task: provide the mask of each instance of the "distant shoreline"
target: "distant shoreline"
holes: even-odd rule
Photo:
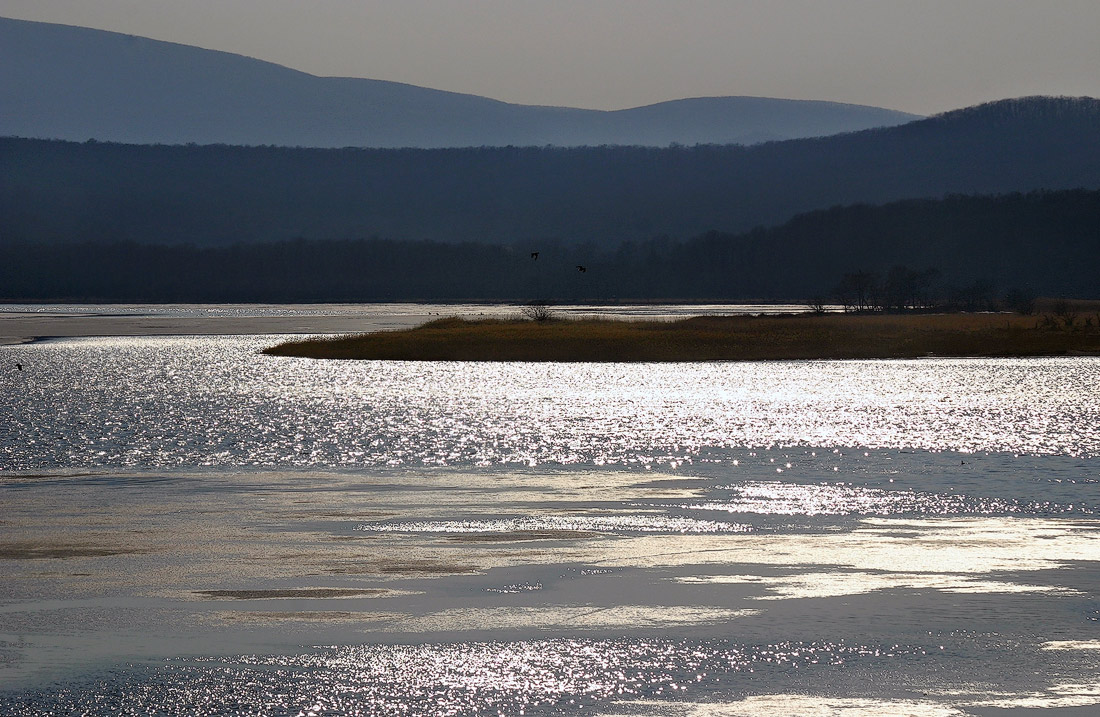
[[[161,315],[148,313],[103,315],[87,314],[20,313],[6,312],[0,306],[0,347],[31,343],[49,338],[177,336],[223,336],[298,334],[302,335],[329,334],[412,327],[429,319],[427,313],[413,310],[375,318],[357,312],[344,315],[328,315],[182,316]]]
[[[821,315],[699,317],[672,321],[553,320],[549,321],[440,319],[415,328],[339,337],[315,338],[286,342],[263,350],[267,355],[329,359],[475,361],[633,362],[664,361],[856,359],[880,359],[934,357],[1014,357],[1076,355],[1100,356],[1100,315],[1075,317],[1070,325],[1062,318],[991,313],[987,314]]]
[[[34,304],[42,310],[25,311],[26,304],[0,304],[0,347],[57,338],[123,336],[234,335],[283,334],[306,335],[359,333],[415,327],[440,316],[451,316],[511,318],[519,315],[522,306],[497,302],[462,302],[440,303],[385,302],[342,304],[60,304],[46,302]],[[678,317],[696,315],[696,306],[701,314],[708,307],[726,307],[718,311],[772,311],[794,313],[804,310],[804,306],[793,304],[748,304],[717,302],[696,303],[692,302],[622,302],[602,305],[586,304],[555,306],[555,312],[563,316],[601,314],[616,318],[645,317],[644,307],[658,307],[662,316],[670,310]],[[82,307],[95,307],[96,311],[85,311]]]

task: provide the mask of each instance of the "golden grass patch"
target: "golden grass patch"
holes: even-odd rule
[[[287,342],[264,350],[265,354],[314,358],[437,361],[552,361],[573,362],[908,358],[928,356],[989,356],[1100,355],[1100,330],[1094,325],[1058,329],[1033,316],[958,313],[954,314],[862,315],[840,314],[813,315],[698,317],[674,321],[562,320],[550,321],[441,319],[412,329]]]

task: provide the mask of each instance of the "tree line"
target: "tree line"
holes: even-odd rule
[[[963,196],[833,208],[800,215],[780,226],[735,234],[708,232],[682,242],[662,237],[611,245],[543,240],[520,245],[396,240],[373,237],[335,240],[299,238],[281,241],[214,246],[120,242],[43,243],[5,242],[0,246],[0,300],[138,302],[588,301],[669,300],[738,301],[763,300],[841,302],[857,310],[875,307],[911,308],[946,303],[965,308],[982,308],[1011,294],[1100,298],[1100,191],[1071,190],[990,196]]]

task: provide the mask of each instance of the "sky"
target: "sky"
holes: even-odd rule
[[[688,97],[742,95],[838,101],[930,114],[991,100],[1037,94],[1100,96],[1100,1],[1091,0],[310,0],[0,0],[0,16],[92,27],[242,54],[320,75],[374,78],[480,95],[515,103],[617,109]]]

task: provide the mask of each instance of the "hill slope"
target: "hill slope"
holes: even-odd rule
[[[220,244],[242,241],[371,237],[524,244],[552,240],[610,243],[664,235],[682,239],[714,229],[733,233],[783,222],[798,213],[838,205],[960,194],[996,194],[1044,189],[1100,188],[1100,101],[1092,99],[1034,98],[993,103],[895,127],[829,137],[739,147],[476,148],[443,150],[311,149],[118,145],[0,138],[0,240],[29,242],[90,241]]]
[[[528,247],[373,240],[337,241],[293,241],[208,247],[99,243],[26,245],[0,242],[0,300],[54,300],[194,302],[533,300],[582,301],[615,299],[798,300],[817,295],[828,298],[847,273],[875,274],[884,299],[921,295],[936,302],[982,309],[1010,292],[1100,299],[1100,191],[1070,191],[906,201],[877,206],[850,206],[803,214],[780,226],[736,235],[711,233],[680,243],[657,240],[608,246],[540,246],[540,257],[532,261]]]
[[[238,55],[90,29],[0,18],[0,135],[135,143],[268,145],[322,147],[379,147],[651,145],[710,143],[743,143],[824,135],[907,122],[916,116],[890,110],[846,104],[743,97],[698,98],[612,112],[509,104],[490,99],[377,80],[319,77]]]

